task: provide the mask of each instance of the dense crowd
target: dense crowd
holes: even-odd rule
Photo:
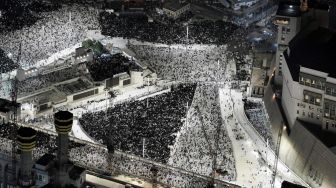
[[[77,142],[70,140],[69,145],[69,156],[70,160],[80,165],[84,166],[88,168],[97,169],[101,170],[106,171],[107,167],[107,150],[103,148],[89,145]],[[57,146],[56,143],[56,135],[51,135],[43,132],[37,131],[36,140],[36,147],[33,151],[33,159],[36,160],[42,156],[47,153],[56,155]],[[0,152],[3,154],[11,155],[12,150],[12,143],[11,138],[13,126],[6,124],[0,124]]]
[[[153,182],[156,181],[169,187],[175,187],[198,188],[202,188],[207,187],[213,183],[211,178],[207,176],[200,177],[200,175],[189,172],[184,171],[177,168],[173,168],[169,166],[159,165],[149,162],[142,160],[138,160],[137,158],[130,156],[118,154],[114,154],[112,158],[113,161],[112,166],[113,169],[117,169],[115,173],[128,174],[143,178]],[[231,187],[226,183],[221,181],[215,180],[214,182],[218,187],[225,188]]]
[[[134,62],[129,60],[128,58],[119,53],[112,56],[111,55],[99,57],[92,62],[86,62],[87,67],[94,81],[102,81],[108,78],[110,78],[114,75],[125,72],[127,72],[133,67],[135,68],[136,66]]]
[[[147,100],[134,101],[116,105],[114,108],[109,108],[106,112],[102,111],[98,112],[83,114],[82,118],[78,120],[86,132],[92,137],[106,145],[109,145],[117,149],[135,154],[139,156],[143,156],[143,144],[145,147],[145,157],[157,161],[166,163],[169,156],[170,151],[168,146],[173,145],[176,136],[173,134],[178,132],[182,125],[181,119],[185,117],[186,111],[186,106],[187,102],[190,104],[192,100],[196,85],[180,85],[172,88],[171,92],[148,98],[148,108],[147,105]]]
[[[7,53],[13,53],[13,59],[16,59],[19,53],[20,46],[21,44],[21,50],[20,65],[24,67],[27,66],[34,66],[38,61],[46,58],[55,53],[70,47],[84,40],[86,37],[87,32],[89,28],[97,28],[97,11],[93,8],[78,5],[74,4],[75,5],[65,5],[56,10],[54,10],[47,12],[40,12],[36,13],[41,18],[32,25],[28,26],[25,26],[19,30],[17,30],[0,33],[0,48],[4,50]]]
[[[143,160],[138,160],[136,157],[120,153],[114,153],[114,155],[109,155],[108,150],[103,148],[79,143],[70,140],[69,155],[70,160],[77,164],[93,170],[97,170],[101,172],[108,172],[109,167],[112,167],[114,173],[129,174],[149,180],[153,180],[154,177],[159,182],[169,186],[180,187],[205,187],[211,183],[211,178],[205,176],[201,177],[196,172],[196,174],[171,167],[163,165],[157,165],[151,162]],[[49,153],[55,154],[57,148],[56,145],[56,136],[37,131],[37,140],[36,144],[37,146],[33,151],[33,157],[35,161],[44,154]],[[6,124],[2,124],[0,127],[0,149],[3,154],[11,155],[11,151],[12,145],[10,135],[12,127]],[[227,183],[215,180],[216,184],[222,187],[230,187]]]
[[[232,144],[227,132],[226,127],[222,118],[219,103],[218,90],[217,86],[211,85],[200,85],[196,90],[193,102],[189,111],[188,116],[182,131],[178,133],[177,140],[171,151],[171,156],[169,160],[169,164],[180,168],[207,176],[211,176],[215,171],[220,172],[217,179],[226,180],[234,180],[236,177],[235,164],[235,160],[233,155]]]
[[[51,135],[43,132],[37,131],[36,140],[36,147],[33,151],[33,157],[35,160],[37,159],[46,153],[50,153],[55,154],[57,149],[56,142],[56,137],[55,135]],[[5,124],[1,123],[0,126],[0,138],[1,140],[0,145],[0,149],[1,153],[4,153],[10,155],[12,151],[11,152],[12,145],[12,141],[11,135],[12,137],[13,126],[10,125],[5,123]],[[71,151],[69,156],[74,156],[82,154],[81,156],[82,160],[88,160],[85,158],[87,154],[88,155],[89,150],[85,149],[84,151],[83,147],[89,147],[85,145],[77,142],[71,141],[69,143],[69,147]],[[80,152],[80,150],[82,150],[87,153]],[[82,149],[77,150],[75,149],[77,148],[81,148]],[[77,162],[76,159],[75,162]]]
[[[189,22],[187,26],[186,22],[169,20],[149,22],[147,16],[143,15],[129,16],[119,16],[105,12],[101,12],[99,19],[102,29],[102,34],[114,37],[134,38],[139,40],[144,41],[168,44],[178,44],[190,42],[190,43],[203,44],[217,44],[215,45],[225,44],[238,27],[230,23],[222,21],[211,21],[193,22]],[[187,37],[187,28],[188,26],[188,40]]]
[[[235,180],[236,175],[232,144],[221,116],[218,95],[218,87],[211,85],[199,85],[196,90],[196,84],[173,86],[170,92],[148,98],[148,104],[146,99],[129,101],[119,103],[105,111],[94,112],[90,110],[79,119],[81,125],[90,136],[110,149],[140,156],[191,172],[191,173],[181,172],[156,165],[158,181],[170,186],[181,187],[205,187],[209,182],[190,174],[197,173],[208,177],[216,173],[216,179],[223,180]],[[131,17],[127,16],[118,16],[104,12],[99,15],[99,21],[102,28],[102,34],[111,36],[165,44],[201,44],[199,45],[174,45],[162,47],[143,45],[128,44],[128,48],[136,53],[138,59],[143,63],[154,69],[160,78],[194,83],[224,81],[227,77],[226,72],[228,61],[234,58],[238,64],[246,64],[245,56],[240,52],[250,48],[246,43],[228,42],[232,41],[243,40],[244,32],[237,32],[238,27],[230,23],[218,21],[189,22],[187,27],[182,21],[173,22],[169,20],[149,22],[146,16]],[[26,26],[22,29],[0,34],[0,48],[5,49],[2,55],[9,63],[0,65],[0,72],[6,72],[13,69],[16,65],[10,62],[17,58],[20,45],[22,50],[19,64],[23,66],[33,66],[36,62],[45,58],[56,52],[72,46],[83,40],[86,36],[86,31],[90,28],[96,28],[98,24],[96,9],[75,5],[66,5],[55,10],[51,9],[45,12],[38,8],[34,10],[42,18],[33,25]],[[70,79],[85,74],[79,70],[81,65],[71,67],[45,74],[39,74],[18,83],[19,94],[27,93],[51,86],[55,83]],[[69,157],[75,162],[84,166],[104,170],[108,168],[108,154],[106,149],[76,143],[71,140]],[[94,80],[100,81],[117,73],[130,70],[134,64],[122,55],[118,54],[109,59],[107,55],[85,65],[89,70]],[[115,155],[113,164],[119,171],[128,173],[149,179],[153,178],[153,164],[134,160],[128,156]],[[45,153],[55,153],[56,145],[56,137],[38,131],[37,147],[34,151],[34,158],[37,159]],[[259,133],[266,139],[272,140],[269,130],[265,130],[262,112],[252,107],[247,107],[246,113]],[[0,126],[0,148],[9,155],[11,151],[11,145],[9,140],[10,130],[7,126]],[[0,89],[0,96],[7,96],[10,92],[10,82]],[[11,52],[13,57],[8,58],[6,52]]]
[[[20,29],[25,26],[28,26],[34,24],[39,18],[39,17],[35,15],[32,11],[39,8],[39,4],[37,3],[30,4],[25,3],[25,0],[19,1],[21,0],[2,0],[0,3],[0,10],[2,14],[0,16],[0,33],[16,30],[16,29]]]
[[[82,166],[85,166],[86,168],[97,169],[102,171],[106,171],[108,167],[108,162],[107,158],[108,154],[107,150],[104,148],[87,145],[83,145],[80,147],[73,147],[70,149],[69,156],[71,160]]]
[[[135,45],[129,44],[129,48],[135,52],[140,62],[146,64],[152,68],[153,68],[160,78],[171,80],[177,80],[182,81],[193,82],[216,81],[220,80],[224,81],[225,72],[226,68],[227,60],[226,54],[222,52],[226,51],[226,46],[220,46],[219,47],[213,46],[199,46],[191,47],[187,49],[183,46],[177,47],[158,47],[147,45]]]
[[[244,103],[244,107],[246,115],[250,121],[251,123],[257,131],[263,138],[265,141],[266,143],[268,140],[269,147],[271,147],[274,151],[275,147],[274,142],[273,142],[271,129],[270,124],[266,123],[269,122],[268,119],[268,118],[263,108],[262,101],[256,102],[248,100]]]

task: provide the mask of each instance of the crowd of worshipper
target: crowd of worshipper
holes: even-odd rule
[[[186,112],[187,110],[186,105],[192,101],[196,85],[188,85],[183,84],[176,86],[172,86],[171,91],[163,94],[154,96],[143,100],[128,102],[118,104],[113,108],[109,108],[106,112],[104,111],[83,114],[79,121],[84,130],[93,138],[104,145],[109,145],[114,148],[129,153],[145,157],[158,162],[166,163],[170,153],[169,146],[173,145],[176,136],[173,134],[178,132],[182,125],[182,118],[185,118]],[[147,99],[148,99],[148,107],[147,104]],[[143,154],[143,148],[145,151]]]
[[[106,149],[88,145],[70,140],[69,145],[69,153],[70,159],[74,162],[78,164],[96,169],[101,169],[103,170],[107,168],[107,163],[106,158],[107,154]],[[42,156],[47,153],[52,154],[56,154],[57,147],[56,142],[56,135],[51,135],[37,130],[36,141],[36,147],[33,151],[33,159],[36,160]],[[0,124],[0,149],[1,153],[5,154],[10,155],[12,151],[12,141],[11,135],[14,127],[9,124]]]
[[[138,45],[128,44],[128,48],[136,53],[136,58],[143,64],[147,65],[155,70],[155,71],[160,78],[171,80],[176,80],[188,82],[199,82],[224,80],[225,73],[227,61],[226,53],[222,53],[227,50],[225,46],[210,46],[195,48],[191,47],[187,49],[184,47],[177,48],[167,47],[158,47],[147,45]]]
[[[226,125],[223,121],[219,104],[218,87],[214,85],[199,85],[196,90],[194,98],[185,123],[184,129],[177,134],[176,142],[175,143],[171,150],[171,156],[168,163],[170,165],[196,173],[209,176],[216,171],[217,176],[216,179],[232,181],[236,178],[235,159],[233,155],[232,144],[226,129]]]
[[[138,16],[134,17],[122,16],[118,16],[104,12],[99,15],[98,9],[88,6],[84,6],[76,4],[72,4],[46,8],[44,5],[33,5],[29,8],[30,12],[34,12],[40,18],[33,24],[14,31],[0,33],[0,48],[7,53],[11,53],[13,57],[11,59],[19,59],[20,66],[32,66],[39,60],[45,59],[51,55],[74,45],[85,39],[88,29],[96,29],[102,26],[102,33],[115,37],[133,38],[142,41],[169,43],[183,43],[186,39],[187,30],[185,24],[186,20],[180,19],[174,21],[170,20],[156,21],[149,23],[147,16]],[[234,46],[248,47],[245,38],[246,31],[232,24],[221,21],[204,21],[200,22],[191,22],[188,26],[188,42],[195,44],[214,44],[218,45],[233,41]],[[21,45],[21,53],[18,52]],[[47,11],[42,11],[45,7]],[[240,40],[243,42],[236,42]],[[20,55],[20,58],[16,58]]]
[[[108,167],[108,161],[107,156],[108,158],[108,153],[106,149],[101,147],[97,147],[89,145],[82,145],[84,146],[76,147],[72,147],[70,150],[69,154],[69,158],[73,161],[82,166],[84,166],[89,169],[93,169],[101,171],[106,172]]]
[[[69,158],[77,164],[84,166],[88,168],[96,169],[106,171],[107,167],[107,153],[106,149],[85,144],[77,142],[70,140],[69,145]],[[42,156],[47,153],[56,155],[57,146],[56,143],[56,135],[51,135],[37,130],[36,141],[36,147],[33,151],[33,159],[36,160]],[[0,145],[0,149],[1,153],[5,154],[10,155],[12,151],[12,139],[11,137],[13,129],[12,125],[6,124],[0,124],[0,138],[1,142]]]
[[[247,100],[244,104],[245,113],[248,118],[253,126],[262,137],[266,143],[268,139],[268,141],[269,147],[273,149],[274,151],[275,147],[274,142],[273,143],[271,128],[269,122],[268,117],[262,104],[262,101],[255,101]]]
[[[19,29],[23,28],[22,27],[31,25],[35,23],[39,18],[31,11],[36,11],[40,9],[41,8],[39,3],[25,4],[24,2],[26,1],[14,0],[2,0],[0,3],[0,9],[1,13],[0,18],[0,33],[14,30]],[[48,7],[43,7],[46,8]]]
[[[210,177],[199,177],[199,175],[163,165],[157,165],[151,162],[143,160],[137,160],[136,157],[128,155],[129,154],[115,153],[112,157],[105,148],[69,141],[69,159],[78,165],[84,166],[88,169],[97,170],[101,172],[108,172],[109,165],[113,166],[114,173],[128,174],[146,179],[153,180],[153,173],[158,174],[155,176],[157,181],[166,185],[178,187],[205,187],[212,182]],[[36,147],[33,151],[33,159],[36,160],[46,153],[56,154],[56,136],[37,131],[37,137]],[[2,124],[0,127],[0,147],[1,153],[6,154],[10,157],[12,150],[12,144],[10,136],[11,135],[12,127],[7,124]],[[231,187],[226,183],[221,181],[215,180],[216,184],[222,187]]]
[[[108,165],[108,154],[107,150],[103,148],[80,143],[69,141],[69,158],[74,162],[79,165],[85,166],[86,168],[96,170],[100,170],[107,173]],[[47,153],[55,154],[57,149],[56,142],[56,135],[51,135],[38,131],[37,132],[36,148],[33,151],[33,159],[36,160],[42,156]],[[132,173],[132,170],[135,170],[135,166],[136,168],[143,167],[134,173],[133,171],[133,175],[139,175],[139,171],[146,171],[147,166],[152,164],[143,162],[137,164],[133,158],[134,157],[126,156],[114,155],[113,165],[118,168],[120,172]],[[12,151],[12,144],[11,137],[13,129],[12,125],[6,124],[1,124],[0,129],[0,147],[1,153],[10,156]],[[167,177],[162,177],[162,181],[176,186],[192,180],[185,179],[188,174],[179,174],[178,176],[183,179],[179,180],[171,180],[176,172],[172,172],[167,169],[163,167],[157,166],[159,173]],[[145,172],[139,177],[150,177],[150,171]],[[197,180],[203,182],[204,184],[204,180]],[[197,179],[195,176],[193,179]],[[189,178],[192,179],[191,175]]]
[[[170,44],[178,44],[190,42],[190,43],[205,44],[217,44],[215,45],[225,44],[233,33],[239,28],[233,24],[222,21],[213,21],[191,22],[186,25],[185,22],[173,20],[157,21],[149,22],[147,15],[122,15],[118,16],[107,12],[100,13],[99,21],[102,28],[102,34],[114,37],[134,38],[143,41]],[[187,26],[189,31],[187,33]],[[188,33],[188,39],[186,38]]]
[[[36,138],[36,148],[33,152],[33,155],[34,159],[37,159],[46,153],[55,153],[56,149],[57,149],[56,142],[56,135],[52,135],[39,131],[37,131]],[[0,126],[0,138],[4,140],[1,142],[1,146],[0,147],[1,153],[11,153],[12,143],[12,139],[13,131],[14,127],[10,124],[6,123],[1,123]],[[70,141],[69,149],[70,147],[70,149],[78,147],[82,147],[85,145],[83,144],[77,143],[73,141]]]
[[[200,176],[199,174],[185,171],[178,168],[173,168],[169,166],[161,165],[157,165],[144,160],[139,160],[135,157],[133,157],[123,154],[116,154],[112,157],[112,168],[114,175],[123,174],[128,174],[143,178],[154,182],[155,180],[161,184],[170,187],[178,187],[199,188],[210,187],[215,183],[219,187],[228,188],[233,186],[225,182],[216,179],[213,181],[212,177],[206,176]]]
[[[45,59],[55,53],[70,47],[84,40],[86,37],[88,29],[97,28],[98,27],[97,11],[95,8],[74,4],[72,5],[64,5],[57,9],[47,12],[40,12],[36,13],[41,18],[32,25],[21,28],[21,29],[0,33],[0,48],[7,53],[10,53],[14,56],[11,58],[16,60],[20,53],[19,64],[24,67],[27,66],[33,66],[40,60]],[[21,47],[21,53],[20,50],[20,45]]]
[[[94,81],[102,81],[108,78],[110,78],[117,74],[125,72],[129,72],[131,68],[137,68],[137,65],[132,61],[128,58],[119,53],[112,55],[103,55],[94,59],[94,61],[90,62],[86,62],[87,67]]]
[[[130,155],[126,153],[120,153],[120,152],[111,154],[109,151],[103,148],[94,147],[87,145],[83,147],[76,147],[71,150],[70,154],[70,158],[74,161],[76,161],[76,164],[81,165],[93,170],[108,174],[112,173],[114,177],[120,175],[128,175],[131,177],[135,177],[140,178],[154,182],[159,182],[160,185],[165,185],[171,187],[187,187],[200,188],[207,187],[208,185],[213,183],[211,178],[208,176],[202,176],[198,174],[182,170],[171,166],[163,165],[159,165],[155,163],[141,159],[136,156]],[[219,186],[224,188],[232,186],[226,182],[215,179],[214,182]]]

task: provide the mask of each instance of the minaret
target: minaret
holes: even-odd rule
[[[33,162],[32,157],[32,150],[35,148],[36,144],[36,132],[34,129],[26,127],[22,127],[18,130],[17,135],[17,139],[18,147],[20,151],[20,166],[18,178],[19,180],[19,186],[24,188],[33,187],[35,183],[34,182],[32,171]]]
[[[54,120],[55,128],[58,134],[57,139],[57,159],[56,163],[58,171],[57,184],[61,184],[61,186],[67,183],[66,181],[68,176],[67,172],[68,170],[69,158],[68,160],[69,136],[69,132],[71,131],[73,122],[73,115],[71,112],[67,111],[58,111],[54,116]]]

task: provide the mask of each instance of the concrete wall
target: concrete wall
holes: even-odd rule
[[[286,165],[313,188],[336,188],[336,155],[330,151],[330,149],[325,146],[307,130],[299,124],[295,122],[291,128],[291,132],[289,136],[284,131],[279,152],[280,158]],[[270,118],[274,142],[276,143],[277,136],[279,129],[282,125],[283,119],[276,102],[272,98],[273,93],[270,86],[268,86],[264,98],[265,105]]]
[[[131,83],[132,84],[136,84],[143,85],[143,71],[130,71]]]
[[[287,118],[290,128],[293,125],[296,119],[297,115],[297,104],[301,98],[299,98],[299,89],[293,80],[288,67],[286,63],[284,63],[282,67],[283,71],[283,82],[281,102],[283,108]]]
[[[284,163],[304,180],[312,187],[335,188],[336,186],[336,155],[329,150],[324,144],[315,137],[298,122],[297,121],[291,130],[291,134],[288,136],[285,134],[282,141],[280,149],[280,158]]]

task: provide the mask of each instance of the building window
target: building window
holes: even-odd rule
[[[329,123],[330,122],[326,121],[326,129],[328,130]]]
[[[309,103],[310,102],[312,104],[314,104],[315,100],[314,97],[310,97]]]
[[[300,82],[304,83],[302,82],[304,82],[304,78],[302,76],[300,79]]]
[[[297,110],[297,114],[299,114],[299,110]]]
[[[330,94],[331,92],[331,88],[327,87],[326,88],[326,94]]]
[[[310,85],[311,81],[310,79],[306,79],[306,84]]]
[[[297,106],[300,106],[300,103],[297,103]]]
[[[319,120],[320,119],[320,115],[317,115],[316,118],[317,119]]]
[[[305,100],[308,101],[309,99],[309,95],[305,95]]]
[[[303,110],[302,115],[305,116],[305,112]]]

